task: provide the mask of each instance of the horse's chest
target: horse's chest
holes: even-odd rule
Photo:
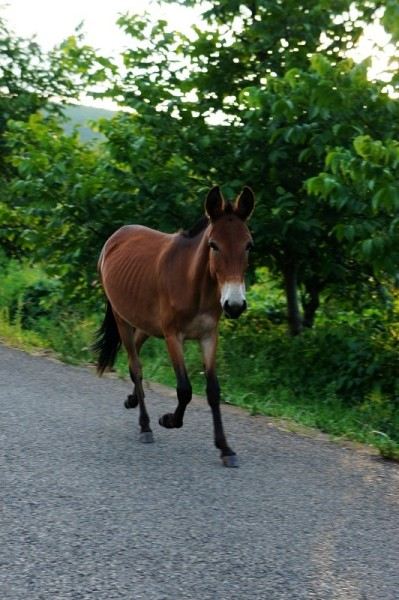
[[[183,332],[184,337],[190,339],[198,339],[203,337],[212,332],[216,327],[217,323],[217,319],[212,315],[208,313],[203,313],[196,316],[185,324]]]

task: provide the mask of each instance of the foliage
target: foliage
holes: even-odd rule
[[[325,164],[335,148],[348,151],[368,135],[381,145],[398,135],[399,102],[386,95],[381,84],[367,80],[367,64],[357,65],[343,56],[343,51],[355,43],[361,30],[361,18],[370,19],[378,3],[370,3],[357,13],[344,1],[337,3],[315,3],[286,10],[278,3],[214,3],[207,8],[205,29],[194,27],[190,36],[172,32],[164,20],[150,26],[147,17],[125,16],[118,21],[133,42],[123,55],[124,70],[105,93],[131,109],[99,124],[105,139],[103,148],[80,145],[76,135],[63,136],[56,121],[37,117],[9,121],[9,130],[3,137],[8,155],[6,166],[14,174],[1,209],[14,227],[3,229],[4,243],[9,252],[34,251],[37,258],[46,261],[51,272],[58,274],[78,297],[86,296],[101,242],[117,225],[134,220],[169,231],[189,224],[200,215],[200,199],[212,182],[225,182],[224,191],[228,197],[247,183],[254,187],[258,202],[253,226],[256,242],[256,265],[269,267],[285,291],[292,334],[312,325],[323,291],[340,294],[342,289],[376,286],[373,260],[368,262],[353,249],[353,228],[366,231],[375,215],[373,205],[359,212],[351,201],[352,221],[342,211],[339,202],[326,201],[316,186],[324,186],[331,198],[339,194],[335,178],[325,173]],[[64,43],[63,69],[74,69],[88,81],[101,80],[108,73],[116,76],[116,68],[71,38]],[[357,185],[367,190],[369,173],[359,167],[350,194]],[[397,188],[389,186],[377,191],[385,200]],[[44,228],[50,232],[52,252],[46,251]],[[392,163],[384,165],[391,182],[396,174]],[[369,240],[363,239],[363,249],[370,248]],[[381,245],[380,257],[387,259]],[[267,51],[277,45],[278,52]],[[323,52],[319,48],[324,35]]]
[[[132,38],[132,46],[123,54],[126,73],[112,93],[125,105],[137,112],[136,120],[148,135],[162,140],[162,152],[180,156],[186,168],[180,172],[182,186],[188,187],[187,175],[227,182],[227,194],[248,182],[255,190],[258,201],[254,225],[258,265],[266,265],[282,280],[286,293],[292,333],[298,333],[304,325],[312,326],[322,290],[327,288],[340,289],[344,286],[365,286],[370,279],[369,268],[366,277],[347,247],[340,244],[333,232],[342,225],[340,210],[312,195],[305,182],[322,172],[328,152],[338,146],[350,148],[356,136],[369,135],[381,140],[397,137],[399,103],[385,94],[382,83],[370,82],[367,77],[368,64],[357,65],[343,56],[344,50],[353,46],[361,32],[361,18],[369,19],[380,3],[359,3],[357,12],[346,3],[290,3],[289,7],[273,2],[213,2],[204,15],[206,25],[202,28],[194,27],[190,35],[174,34],[162,20],[151,28],[145,17],[125,16],[120,19],[120,25]],[[300,315],[298,289],[304,301],[304,315]],[[358,172],[359,181],[364,182],[364,173]],[[324,48],[320,51],[322,37]]]
[[[0,65],[0,242],[7,259],[1,273],[4,285],[0,293],[1,328],[17,330],[19,339],[28,330],[69,360],[87,360],[90,333],[99,317],[90,317],[103,303],[96,275],[96,261],[104,240],[119,226],[134,221],[167,231],[188,227],[201,215],[206,189],[218,182],[229,199],[246,184],[253,186],[258,203],[251,226],[257,246],[249,296],[252,308],[238,325],[222,323],[220,372],[227,399],[276,415],[292,415],[331,432],[341,432],[377,442],[387,454],[396,452],[398,439],[397,319],[399,100],[388,93],[384,83],[368,80],[368,61],[357,65],[344,54],[356,44],[365,22],[371,22],[380,6],[386,9],[382,21],[397,40],[396,2],[304,1],[300,3],[263,0],[244,2],[214,0],[204,7],[203,24],[187,34],[175,33],[165,21],[150,23],[146,16],[122,16],[118,23],[131,40],[121,69],[86,46],[79,32],[49,53],[43,53],[34,40],[17,39],[1,20]],[[83,142],[77,130],[65,132],[60,114],[64,100],[76,98],[82,90],[117,101],[124,110],[93,125],[103,141]],[[144,348],[155,378],[169,377],[170,368],[156,341]],[[203,383],[196,352],[188,349],[196,386]],[[287,311],[291,333],[304,332],[294,340],[285,335]],[[399,84],[394,74],[390,90]]]
[[[34,39],[26,39],[18,37],[10,31],[4,19],[0,15],[0,166],[4,177],[4,166],[3,162],[4,150],[2,137],[7,128],[7,120],[25,120],[40,109],[45,108],[49,111],[59,112],[59,103],[63,100],[77,99],[82,91],[87,91],[87,87],[103,81],[115,71],[111,61],[97,55],[91,47],[83,43],[83,36],[79,31],[46,54]]]
[[[22,302],[22,298],[25,291],[29,286],[35,285],[40,278],[40,273],[39,269],[27,269],[17,261],[7,261],[4,256],[0,252],[0,275],[2,283],[0,290],[0,306],[3,310],[7,310],[12,319]]]
[[[341,218],[332,231],[340,245],[347,245],[348,251],[354,259],[372,267],[379,276],[391,275],[396,277],[399,259],[399,142],[392,140],[383,141],[374,139],[369,135],[355,137],[352,148],[336,148],[330,151],[326,158],[327,171],[308,181],[308,190],[324,200],[326,205],[334,208],[340,212]]]
[[[315,327],[296,338],[289,338],[281,326],[276,326],[264,316],[260,288],[271,285],[270,293],[278,303],[278,295],[266,273],[260,272],[258,282],[250,293],[250,309],[239,322],[222,321],[219,355],[219,372],[224,400],[247,408],[254,414],[264,414],[291,419],[308,426],[316,427],[338,437],[342,436],[376,445],[385,457],[399,457],[399,383],[396,365],[397,359],[399,298],[395,306],[395,318],[388,321],[376,310],[361,322],[356,314],[335,313],[333,318],[324,314]],[[93,318],[74,306],[73,311],[63,306],[58,294],[39,296],[41,290],[49,291],[52,283],[44,273],[26,264],[4,262],[0,268],[3,285],[0,295],[0,336],[21,347],[51,348],[61,359],[74,363],[90,361],[89,347],[100,316]],[[174,376],[163,340],[149,340],[142,350],[144,376],[174,386]],[[202,394],[204,390],[204,376],[201,368],[199,348],[190,342],[186,347],[187,365],[195,391]],[[126,357],[122,353],[117,364],[118,372],[128,378]],[[17,314],[10,320],[10,307],[15,301],[19,297]],[[37,305],[31,304],[32,292],[40,297]],[[38,305],[45,312],[37,315]]]
[[[84,44],[80,31],[46,54],[34,39],[25,39],[15,36],[0,16],[0,245],[8,256],[18,258],[29,255],[38,260],[46,260],[49,272],[61,276],[68,266],[61,266],[62,260],[80,255],[80,238],[78,234],[72,239],[65,234],[70,229],[75,230],[74,216],[68,223],[61,223],[60,205],[66,206],[69,193],[68,185],[72,176],[73,161],[69,159],[68,153],[76,142],[76,136],[72,136],[69,141],[63,138],[64,152],[60,151],[61,143],[57,141],[61,121],[61,103],[79,98],[80,93],[112,76],[114,68],[110,61],[96,54],[92,48]],[[89,160],[81,147],[80,157],[87,168]],[[82,283],[76,282],[75,296],[81,293]],[[66,287],[75,288],[75,283],[66,278]],[[54,252],[48,244],[53,242],[60,250]],[[55,168],[46,171],[51,162]],[[69,178],[62,179],[68,170]],[[77,207],[76,216],[81,211]],[[15,156],[20,150],[23,154]]]
[[[102,194],[102,183],[107,176],[101,163],[97,161],[98,155],[95,149],[90,150],[79,143],[76,134],[70,137],[63,135],[61,125],[38,114],[30,117],[28,122],[9,122],[9,130],[5,137],[10,154],[8,159],[16,174],[7,187],[8,206],[12,204],[14,213],[19,215],[19,226],[3,227],[4,238],[12,241],[22,255],[28,255],[45,266],[48,273],[62,280],[65,294],[76,299],[86,295],[95,276],[95,249],[99,251],[104,234],[101,230],[102,220],[97,224],[92,218]],[[87,269],[80,269],[82,263],[87,265]]]
[[[168,230],[176,230],[184,222],[191,224],[190,209],[193,221],[202,210],[201,204],[196,197],[187,194],[182,182],[188,167],[178,156],[163,151],[156,138],[140,129],[132,116],[120,113],[111,121],[103,120],[100,127],[107,137],[107,146],[82,144],[76,131],[72,136],[64,134],[61,124],[55,119],[46,118],[39,114],[33,115],[26,121],[9,121],[5,139],[8,152],[7,160],[16,174],[10,179],[4,195],[3,210],[6,218],[0,229],[4,242],[20,256],[27,255],[44,265],[47,272],[62,282],[65,297],[74,302],[86,303],[99,298],[92,286],[96,281],[96,262],[104,242],[115,229],[128,222],[137,222]]]

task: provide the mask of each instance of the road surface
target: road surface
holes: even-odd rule
[[[166,430],[157,425],[158,417],[175,406],[172,396],[160,388],[146,390],[156,443],[145,445],[138,441],[137,412],[122,407],[131,384],[111,377],[98,379],[92,371],[0,346],[1,473],[0,592],[1,600],[192,600],[399,600],[399,466],[360,450],[279,430],[264,417],[252,417],[235,407],[222,407],[229,441],[240,457],[240,469],[224,469],[212,442],[211,415],[204,399],[192,400],[182,430]]]

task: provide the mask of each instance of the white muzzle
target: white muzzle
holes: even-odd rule
[[[233,318],[237,318],[246,308],[246,293],[245,284],[240,282],[226,282],[221,289],[221,305],[226,316]]]

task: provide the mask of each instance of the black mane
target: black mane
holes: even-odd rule
[[[195,237],[205,230],[209,223],[209,218],[205,215],[204,214],[190,229],[181,231],[181,235],[186,238],[190,239]]]
[[[210,221],[209,217],[207,215],[203,215],[192,227],[187,230],[183,230],[180,232],[182,236],[186,238],[191,239],[195,237],[205,230],[208,225],[209,225]],[[234,214],[234,209],[233,205],[228,201],[224,206],[221,214],[218,218],[221,216]]]

